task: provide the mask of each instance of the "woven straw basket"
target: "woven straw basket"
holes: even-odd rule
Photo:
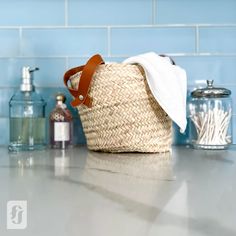
[[[119,63],[105,64],[99,55],[94,55],[85,66],[77,67],[65,72],[64,81],[67,87],[68,81],[71,80],[71,87],[68,87],[75,99],[71,104],[77,107],[79,112],[88,147],[90,150],[110,152],[165,152],[170,151],[172,135],[172,122],[168,116],[156,101],[151,92],[148,86],[143,69],[136,65],[123,64]]]

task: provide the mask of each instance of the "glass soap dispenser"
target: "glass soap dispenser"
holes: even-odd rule
[[[53,111],[51,112],[50,117],[50,144],[51,148],[60,149],[64,149],[69,147],[72,146],[72,124],[73,126],[72,119],[72,115],[65,103],[66,98],[64,94],[63,93],[59,93],[55,96],[56,98],[56,105]]]
[[[207,80],[207,87],[199,89],[194,90],[191,94],[191,100],[189,105],[190,123],[190,142],[194,148],[199,149],[227,149],[232,142],[232,101],[230,96],[231,92],[229,89],[216,87],[213,86],[213,80]]]
[[[44,149],[46,145],[46,131],[45,112],[45,108],[46,104],[42,97],[39,94],[35,92],[35,87],[33,84],[33,72],[39,70],[39,68],[22,67],[22,82],[19,91],[14,94],[10,100],[9,105],[10,131],[10,138],[9,151],[33,150]]]

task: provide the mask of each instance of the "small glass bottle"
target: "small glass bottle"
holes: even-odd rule
[[[39,69],[38,68],[22,67],[22,82],[20,88],[12,97],[9,102],[9,108],[10,130],[10,138],[9,151],[15,152],[25,150],[33,150],[44,149],[46,146],[46,133],[45,110],[46,103],[43,99],[35,90],[33,83],[33,72]]]
[[[232,142],[232,108],[231,91],[225,88],[219,88],[213,86],[213,80],[207,80],[207,87],[199,89],[194,90],[191,94],[191,100],[189,104],[190,124],[190,142],[194,148],[199,149],[227,149]]]
[[[56,95],[56,105],[54,109],[50,114],[50,144],[51,148],[62,149],[68,148],[68,147],[72,146],[72,124],[73,126],[72,120],[72,116],[71,112],[67,109],[67,107],[65,103],[66,98],[64,94],[60,93]]]

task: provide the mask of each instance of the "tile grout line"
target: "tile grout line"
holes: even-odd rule
[[[19,54],[21,57],[22,53],[23,39],[21,38],[23,38],[22,34],[23,34],[22,30],[23,32],[22,27],[20,27],[19,30]]]
[[[65,20],[65,27],[69,26],[68,25],[68,0],[65,0],[64,4],[65,3],[64,7],[65,5],[65,10],[64,14]]]
[[[86,54],[82,55],[81,54],[79,55],[61,55],[35,56],[36,55],[25,56],[19,55],[21,56],[0,56],[0,59],[13,59],[11,58],[18,59],[63,59],[67,57],[70,58],[87,58],[91,56],[90,54]],[[171,56],[182,57],[195,57],[202,56],[209,57],[213,56],[224,57],[236,57],[236,52],[234,53],[206,53],[202,52],[198,53],[178,53],[162,52]],[[112,55],[111,52],[109,57],[117,58],[122,57],[129,57],[132,55],[124,55],[126,54],[118,55]]]
[[[69,57],[67,56],[66,55],[65,60],[66,70],[70,69],[69,68]]]
[[[97,28],[95,29],[102,28],[106,28],[109,26],[112,28],[161,28],[169,28],[174,27],[172,28],[178,27],[182,28],[183,27],[229,27],[236,27],[236,24],[159,24],[156,23],[154,24],[125,25],[70,25],[69,27],[67,20],[68,22],[68,8],[65,12],[65,24],[63,25],[38,25],[32,26],[34,25],[16,26],[18,25],[12,26],[0,26],[0,29],[20,29],[18,28],[27,29],[49,29],[72,28],[70,29],[77,28]],[[67,1],[69,0],[64,0]],[[157,0],[152,0],[155,1]],[[155,13],[156,15],[156,10]]]
[[[68,13],[69,12],[65,11],[65,24],[63,25],[41,25],[31,26],[27,25],[23,26],[0,26],[0,30],[2,29],[11,30],[9,29],[14,29],[18,30],[19,28],[26,29],[76,29],[103,29],[108,27],[115,28],[121,28],[125,29],[132,28],[183,28],[204,27],[236,27],[236,24],[215,25],[213,24],[163,24],[158,24],[136,25],[68,25]],[[156,18],[156,14],[155,12],[155,16]]]
[[[157,0],[153,0],[152,3],[152,24],[155,25],[156,23],[156,14],[157,4]]]
[[[18,28],[28,29],[68,29],[66,28],[71,29],[103,29],[108,27],[115,28],[125,28],[123,29],[132,28],[185,28],[183,27],[188,28],[196,27],[196,24],[158,24],[154,23],[156,24],[149,24],[129,25],[56,25],[32,26],[0,26],[0,29],[20,29]]]
[[[198,55],[199,52],[199,26],[196,26],[195,33],[195,50]]]
[[[107,38],[108,42],[107,40],[108,44],[107,47],[108,53],[108,57],[111,57],[111,28],[112,27],[108,26],[107,31]]]

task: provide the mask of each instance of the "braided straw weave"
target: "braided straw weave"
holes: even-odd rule
[[[100,65],[94,74],[89,93],[89,95],[93,100],[91,109],[83,105],[78,107],[79,113],[86,138],[88,147],[91,150],[111,152],[166,152],[170,150],[172,133],[171,130],[172,124],[170,119],[154,98],[148,86],[143,69],[136,65],[123,64],[117,63]],[[80,78],[81,72],[71,76],[72,87],[77,89]]]

